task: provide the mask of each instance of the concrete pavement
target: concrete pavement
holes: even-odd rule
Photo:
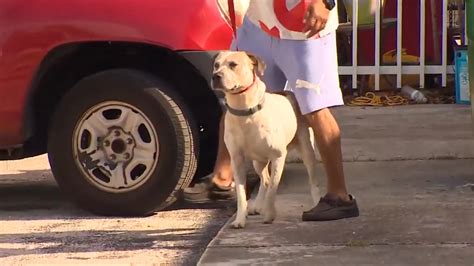
[[[279,213],[273,225],[263,225],[261,216],[250,216],[245,230],[237,230],[224,226],[215,239],[211,242],[200,261],[202,265],[224,264],[353,265],[474,265],[474,144],[469,107],[452,105],[420,105],[389,108],[341,108],[334,110],[342,128],[346,177],[351,192],[356,196],[362,214],[358,218],[329,222],[301,222],[301,212],[312,206],[304,168],[299,164],[289,164],[286,168],[277,199]],[[321,180],[325,183],[324,172],[320,164]]]
[[[94,215],[76,208],[60,191],[49,169],[47,157],[45,155],[22,160],[0,162],[0,265],[147,265],[195,265],[208,244],[222,227],[233,213],[234,208],[222,204],[208,205],[177,204],[167,210],[148,217],[105,217]]]

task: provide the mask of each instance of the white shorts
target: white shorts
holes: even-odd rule
[[[238,29],[237,36],[237,40],[232,43],[232,50],[246,51],[254,54],[264,60],[267,67],[263,79],[269,91],[277,92],[282,91],[286,88],[292,91],[295,95],[302,113],[306,114],[326,108],[344,104],[340,88],[338,71],[337,56],[336,34],[332,33],[318,39],[310,40],[295,40],[279,39],[272,37],[263,31],[249,20],[245,18],[243,25]]]

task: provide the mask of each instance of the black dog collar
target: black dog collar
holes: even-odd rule
[[[263,97],[261,102],[255,106],[254,107],[242,110],[243,109],[235,109],[231,107],[227,104],[227,101],[225,104],[226,107],[228,112],[232,114],[232,115],[244,117],[242,116],[250,116],[256,113],[262,109],[264,103],[265,97]]]

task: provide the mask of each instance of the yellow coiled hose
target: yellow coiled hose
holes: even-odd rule
[[[372,92],[368,92],[364,95],[366,96],[361,96],[357,97],[347,104],[350,106],[389,106],[404,105],[409,104],[409,100],[401,96],[379,96]]]

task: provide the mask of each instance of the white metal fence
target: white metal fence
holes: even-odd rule
[[[371,66],[360,66],[357,61],[358,47],[358,30],[359,0],[352,0],[352,66],[339,66],[339,75],[352,75],[352,87],[357,89],[357,79],[358,75],[374,75],[375,83],[375,90],[380,90],[380,75],[396,75],[396,80],[397,88],[402,88],[402,75],[410,74],[413,75],[419,75],[419,84],[421,88],[425,87],[425,74],[437,74],[441,75],[442,86],[446,88],[447,80],[447,74],[454,74],[453,66],[448,64],[447,45],[448,31],[447,33],[448,21],[448,0],[437,0],[435,2],[442,1],[442,19],[441,58],[441,64],[435,65],[425,65],[426,51],[425,35],[426,13],[426,0],[398,0],[397,5],[397,50],[396,65],[381,65],[381,58],[381,0],[373,0],[376,2],[375,15],[375,64]],[[402,43],[403,37],[402,30],[403,20],[402,7],[404,2],[411,2],[419,1],[420,5],[420,22],[418,26],[420,30],[419,46],[420,50],[419,61],[419,65],[402,65]],[[435,50],[439,50],[436,46],[440,44],[434,44]]]

